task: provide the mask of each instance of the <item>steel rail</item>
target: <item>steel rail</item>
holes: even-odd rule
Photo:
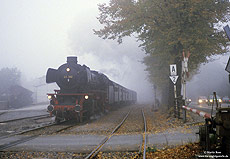
[[[4,111],[6,112],[1,112],[0,115],[2,115],[8,112],[9,111]]]
[[[6,123],[15,121],[27,119],[35,118],[41,119],[40,118],[48,117],[51,115],[47,114],[43,114],[45,115],[41,115],[26,117],[13,119],[2,121],[0,121],[0,123]],[[35,120],[36,120],[37,119],[35,119]]]
[[[96,157],[96,156],[100,151],[106,142],[109,141],[109,140],[113,135],[121,126],[125,121],[129,115],[131,111],[132,110],[130,110],[123,119],[120,123],[120,124],[117,125],[110,134],[111,135],[109,135],[103,139],[99,145],[86,157],[84,158],[87,159],[92,158]]]
[[[50,123],[46,125],[39,127],[33,128],[26,130],[22,131],[9,134],[10,135],[1,136],[0,139],[8,138],[12,136],[19,135],[33,131],[34,131],[45,128],[51,126],[56,125],[56,123],[54,122],[52,123]]]
[[[12,147],[21,143],[23,143],[30,140],[34,139],[40,136],[40,135],[44,135],[41,133],[39,133],[39,134],[26,137],[23,138],[18,140],[14,141],[11,142],[0,146],[0,151],[1,151],[7,148]],[[43,126],[44,127],[40,127],[28,130],[15,134],[11,134],[10,136],[5,137],[5,138],[13,136],[22,134],[33,131],[40,129],[41,129],[52,126],[56,125],[60,125],[56,123],[51,123],[51,124]],[[57,133],[72,127],[76,125],[69,125],[71,126],[67,126],[58,130],[54,131],[50,133],[47,134],[50,134]],[[63,123],[67,122],[65,121],[63,122],[61,123]]]
[[[143,120],[144,126],[144,130],[142,136],[141,134],[141,139],[142,141],[140,145],[138,153],[131,159],[136,159],[141,157],[141,155],[143,155],[143,159],[147,158],[146,157],[146,152],[147,138],[146,132],[147,130],[147,126],[145,117],[144,112],[142,107],[142,111],[141,109],[142,113]],[[143,154],[142,151],[142,147],[143,149]]]
[[[147,129],[147,126],[145,117],[143,109],[142,108],[142,113],[144,124],[144,146],[143,155],[143,159],[147,158],[146,157],[146,151],[147,137],[146,133]]]
[[[142,136],[141,134],[141,139],[142,141],[140,145],[138,153],[131,159],[135,159],[140,158],[141,154],[143,155],[143,159],[147,158],[146,157],[146,150],[147,138],[146,140],[147,136],[146,134],[147,128],[147,126],[145,117],[143,109],[143,107],[141,111],[142,111],[143,122],[144,124],[144,130]],[[142,151],[142,147],[143,149],[143,154]]]

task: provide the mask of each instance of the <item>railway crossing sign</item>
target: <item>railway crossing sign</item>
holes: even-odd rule
[[[179,76],[177,75],[177,71],[176,64],[171,64],[170,67],[170,76],[169,76],[174,85],[175,85]]]
[[[171,80],[174,84],[175,85],[179,76],[169,76]]]
[[[172,64],[171,66],[170,64],[170,75],[172,76],[176,76],[177,74],[176,64]]]

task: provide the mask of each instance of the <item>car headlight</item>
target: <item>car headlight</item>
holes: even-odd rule
[[[200,99],[197,101],[200,103],[202,103],[202,100]]]
[[[219,102],[222,102],[221,98],[220,100],[219,98]]]
[[[191,99],[187,100],[190,102],[191,102]]]
[[[209,100],[212,104],[213,100],[212,99]]]
[[[49,95],[47,96],[50,101],[52,98],[52,97],[53,96]]]
[[[205,101],[208,102],[208,100]]]

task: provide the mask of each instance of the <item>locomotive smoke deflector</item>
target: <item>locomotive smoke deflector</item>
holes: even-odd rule
[[[59,72],[55,69],[49,68],[46,75],[46,83],[51,83],[56,82],[57,77],[58,73]]]

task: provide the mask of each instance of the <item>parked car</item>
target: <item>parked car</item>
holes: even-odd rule
[[[206,96],[199,96],[197,102],[199,104],[204,104],[208,102],[208,100]]]
[[[228,96],[224,96],[222,99],[222,102],[225,103],[230,103],[230,98]]]
[[[207,102],[208,106],[210,106],[214,103],[212,102],[215,102],[214,96],[213,95],[209,95],[211,96],[208,96],[208,104]],[[217,95],[216,94],[217,100],[217,101],[221,107],[222,99]]]

